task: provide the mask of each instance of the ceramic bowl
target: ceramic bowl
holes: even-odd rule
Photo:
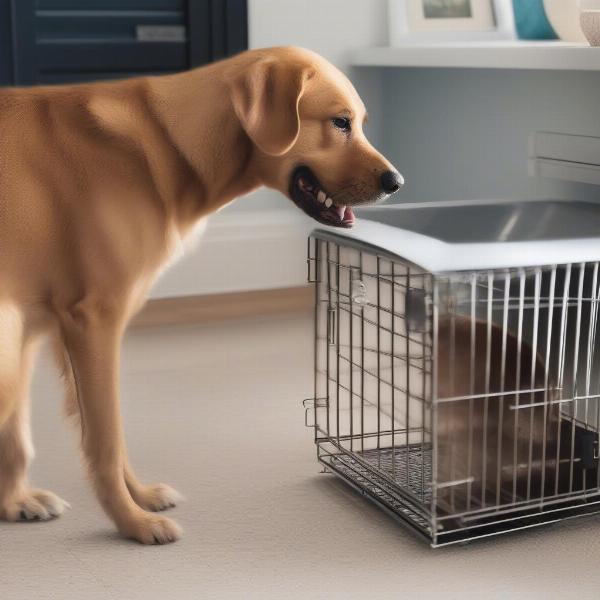
[[[587,42],[586,37],[581,26],[580,21],[579,0],[544,0],[544,5],[548,19],[559,37],[564,41],[575,42]]]

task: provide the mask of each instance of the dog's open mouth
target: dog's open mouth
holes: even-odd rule
[[[350,228],[355,224],[355,217],[351,207],[334,202],[320,184],[313,172],[307,167],[299,167],[293,173],[290,184],[290,195],[295,204],[307,214],[319,222],[331,226]]]

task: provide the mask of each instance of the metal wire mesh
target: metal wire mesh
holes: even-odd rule
[[[432,453],[430,443],[423,447],[419,444],[382,449],[367,450],[362,453],[362,458],[373,467],[386,472],[395,474],[395,481],[397,485],[405,487],[416,495],[422,502],[427,503],[431,501],[431,489],[430,485],[431,479]],[[425,480],[426,484],[422,485]]]
[[[535,268],[432,274],[402,260],[328,233],[309,239],[309,279],[315,283],[315,355],[314,426],[320,461],[439,545],[529,526],[589,511],[600,489],[598,450],[600,376],[597,331],[599,291],[598,263],[555,265]]]

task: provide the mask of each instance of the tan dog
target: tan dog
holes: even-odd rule
[[[62,513],[65,503],[53,494],[28,487],[25,473],[31,453],[28,424],[28,385],[38,338],[48,331],[56,336],[68,387],[67,409],[81,420],[83,450],[99,500],[122,534],[146,544],[176,541],[181,532],[176,523],[152,512],[173,506],[178,496],[168,485],[141,485],[128,463],[119,411],[119,352],[124,329],[181,237],[191,231],[193,225],[238,196],[264,184],[289,195],[300,208],[320,222],[347,227],[354,223],[351,205],[376,201],[395,191],[402,182],[398,173],[368,142],[361,131],[366,111],[356,91],[342,73],[316,54],[292,47],[247,52],[231,59],[182,74],[85,85],[0,90],[0,464],[0,519],[47,519]]]

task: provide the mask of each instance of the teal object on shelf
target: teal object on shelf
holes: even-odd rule
[[[513,7],[515,18],[515,24],[518,35],[520,39],[532,40],[549,39],[557,39],[558,37],[547,18],[543,3],[543,0],[513,0]]]

